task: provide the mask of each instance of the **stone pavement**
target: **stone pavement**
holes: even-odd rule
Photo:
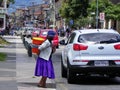
[[[54,80],[47,79],[47,88],[38,88],[37,85],[38,81],[39,83],[40,77],[36,77],[34,76],[35,60],[34,56],[32,57],[28,57],[27,52],[27,50],[25,49],[23,44],[22,41],[19,36],[4,36],[4,38],[10,42],[12,43],[8,46],[3,47],[5,48],[0,48],[0,52],[4,52],[8,54],[7,55],[6,61],[0,62],[0,90],[56,90],[56,86]]]

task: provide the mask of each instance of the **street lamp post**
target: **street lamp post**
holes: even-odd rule
[[[50,0],[52,13],[52,18],[53,24],[53,28],[55,28],[56,22],[55,13],[56,15],[55,6],[55,0]]]
[[[96,28],[98,28],[98,18],[99,20],[98,16],[98,12],[99,14],[98,9],[98,0],[96,0],[96,8],[97,6],[96,11]]]
[[[7,28],[6,27],[6,19],[7,7],[7,0],[4,0],[4,7],[5,11],[4,18],[4,25],[3,29]]]
[[[53,14],[54,16],[53,21],[53,25],[56,26],[56,21],[55,14],[56,16],[55,4],[55,0],[53,0],[53,10],[54,8]]]

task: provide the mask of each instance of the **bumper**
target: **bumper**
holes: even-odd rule
[[[84,74],[90,73],[103,74],[119,74],[120,76],[120,65],[118,66],[110,66],[104,67],[106,66],[102,67],[90,66],[83,66],[73,65],[69,65],[70,70],[77,73],[86,73]]]

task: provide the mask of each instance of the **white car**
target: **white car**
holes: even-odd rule
[[[83,30],[76,30],[72,32],[68,39],[66,43],[65,42],[64,40],[60,41],[60,44],[65,45],[65,46],[62,52],[61,63],[62,77],[67,77],[68,83],[73,83],[74,79],[74,76],[79,75],[87,75],[98,74],[111,77],[120,76],[120,35],[117,31],[109,29],[85,29]]]

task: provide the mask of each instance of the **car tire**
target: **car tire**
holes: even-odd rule
[[[23,43],[25,46],[25,38],[23,36],[22,41],[23,39]]]
[[[30,45],[28,45],[28,47],[27,52],[29,57],[32,57],[32,49]]]
[[[62,55],[61,58],[61,73],[62,77],[67,78],[67,71],[63,64]]]
[[[75,75],[74,74],[70,69],[68,66],[67,71],[67,82],[71,84],[74,83],[74,79]]]
[[[70,69],[70,65],[68,60],[67,62],[67,82],[71,84],[74,83],[75,79],[75,75],[77,75]]]
[[[28,49],[28,45],[29,45],[27,41],[26,40],[24,45],[26,49]]]

